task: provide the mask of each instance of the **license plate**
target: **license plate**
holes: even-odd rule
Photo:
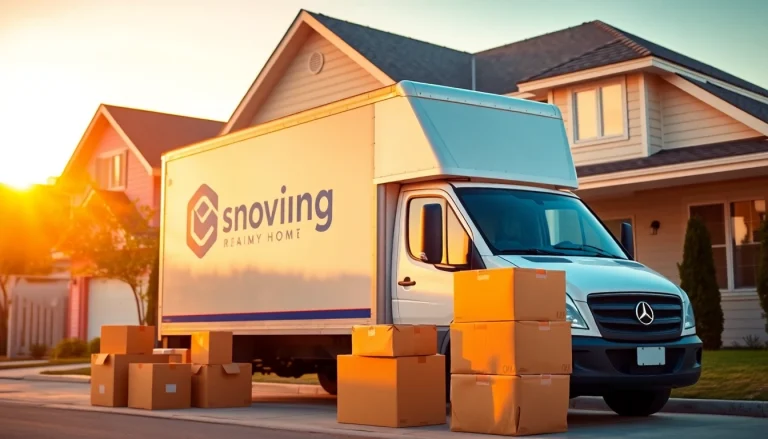
[[[665,364],[665,347],[637,347],[637,362],[638,366],[656,366]]]

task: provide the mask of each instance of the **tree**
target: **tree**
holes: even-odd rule
[[[102,191],[97,191],[93,197],[98,197],[101,202],[95,199],[87,204],[73,211],[70,230],[65,240],[58,247],[73,258],[73,274],[119,280],[124,282],[130,287],[134,297],[139,325],[145,322],[145,297],[144,280],[158,254],[158,239],[157,230],[149,224],[154,212],[146,207],[138,208],[137,204],[126,200],[121,193]]]
[[[156,257],[152,265],[152,269],[149,278],[149,282],[146,295],[147,295],[147,309],[145,317],[145,325],[157,326],[157,310],[159,290],[159,257]]]
[[[680,287],[687,293],[691,301],[696,319],[697,332],[702,340],[704,349],[719,349],[722,344],[722,336],[724,319],[719,288],[717,281],[710,235],[704,223],[698,216],[689,218],[685,239],[683,259],[682,264],[678,264],[681,283]]]
[[[763,312],[763,316],[766,320],[765,325],[766,332],[768,332],[768,217],[763,221],[760,233],[760,240],[761,240],[759,257],[757,289],[760,302]]]

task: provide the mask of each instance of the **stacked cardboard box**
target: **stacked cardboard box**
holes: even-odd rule
[[[567,413],[569,402],[569,381],[572,363],[570,322],[565,321],[565,272],[511,268],[459,272],[454,277],[454,322],[451,326],[451,431],[515,436],[563,432],[567,431]]]
[[[437,331],[434,325],[375,325],[354,327],[352,334],[352,355],[340,355],[337,362],[338,370],[337,421],[341,423],[389,427],[409,427],[446,424],[445,393],[445,357],[437,354]]]
[[[252,399],[252,363],[233,363],[233,332],[221,331],[205,331],[192,334],[191,354],[192,386],[192,406],[203,408],[218,408],[247,407],[251,405]]]
[[[126,326],[104,325],[101,329],[100,353],[93,353],[91,359],[91,404],[96,406],[117,407],[127,407],[129,400],[129,385],[130,365],[136,363],[169,363],[169,355],[153,355],[154,339],[154,326]]]
[[[190,349],[176,348],[157,348],[153,350],[153,354],[158,355],[169,355],[169,363],[191,363],[191,353]]]

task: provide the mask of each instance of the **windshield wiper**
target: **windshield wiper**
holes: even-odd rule
[[[519,249],[501,250],[500,253],[506,255],[523,255],[527,254],[546,255],[552,255],[563,256],[564,254],[560,252],[551,251],[538,248],[530,248],[526,249]]]
[[[601,248],[587,244],[575,244],[571,246],[558,244],[558,245],[553,246],[553,248],[565,250],[589,251],[593,251],[599,256],[607,257],[610,258],[621,259],[620,257],[609,252]]]

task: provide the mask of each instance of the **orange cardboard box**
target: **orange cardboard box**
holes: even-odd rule
[[[337,419],[338,423],[388,427],[409,427],[446,424],[445,386],[445,357],[441,355],[400,357],[396,358],[339,355],[337,359],[338,369]]]
[[[93,354],[91,360],[91,390],[90,397],[92,405],[110,407],[128,407],[128,393],[129,365],[133,363],[169,363],[169,355],[135,354]]]
[[[202,408],[219,408],[250,407],[252,400],[252,363],[235,363],[224,365],[192,365],[192,406]]]
[[[456,432],[476,433],[511,436],[530,435],[567,432],[567,415],[569,404],[569,375],[526,375],[522,376],[462,375],[451,375],[451,419],[450,430]]]
[[[192,363],[191,358],[191,354],[190,349],[174,348],[158,348],[153,350],[153,354],[158,355],[169,355],[169,363]]]
[[[228,331],[201,331],[192,333],[191,354],[191,362],[195,364],[203,364],[207,365],[222,364],[231,364],[233,356],[232,351],[233,337],[233,333]]]
[[[515,268],[500,268],[479,270],[461,271],[454,274],[454,323],[462,323],[502,321],[565,321],[566,284],[564,271]]]
[[[143,363],[134,363],[129,366],[129,377],[128,406],[131,408],[151,410],[174,409],[191,408],[191,381],[192,377],[191,364],[175,364],[165,363],[161,364]]]
[[[568,321],[544,322],[521,321],[509,322],[469,323],[453,323],[450,328],[451,338],[451,374],[514,375],[541,374],[570,374],[572,370],[572,354],[571,325]]]
[[[152,354],[155,342],[155,331],[153,326],[109,325],[104,325],[101,327],[100,348],[100,352],[110,354]]]
[[[386,357],[419,356],[437,355],[437,329],[435,325],[391,325],[354,326],[352,334],[352,355],[359,356]]]

